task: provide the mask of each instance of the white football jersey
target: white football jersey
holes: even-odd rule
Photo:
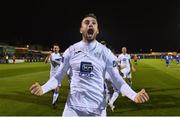
[[[51,68],[50,69],[50,77],[51,79],[53,75],[54,76],[56,74],[57,70],[58,69],[60,65],[62,60],[62,56],[58,53],[52,53],[51,55],[50,64]]]
[[[130,62],[129,62],[131,58],[129,54],[122,54],[124,53],[120,54],[118,57],[118,60],[121,66],[126,66],[124,67],[130,68]]]
[[[108,72],[106,72],[105,75],[105,79],[108,79],[106,80],[111,81],[111,78]]]
[[[119,72],[117,68],[117,57],[115,58],[111,51],[106,47],[95,40],[96,41],[94,41],[90,43],[86,43],[83,41],[81,41],[71,46],[64,52],[63,57],[63,62],[59,68],[56,75],[54,76],[56,79],[60,79],[60,83],[61,82],[70,67],[72,71],[72,72],[70,88],[70,92],[67,101],[67,105],[77,109],[88,108],[93,112],[97,113],[104,109],[106,106],[105,93],[104,82],[105,72],[107,71],[111,77],[113,82],[117,89],[128,97],[133,100],[136,95],[136,93],[131,89],[129,87],[119,74]],[[51,90],[57,86],[58,82],[58,80],[54,80],[54,78],[50,79],[47,83],[42,86],[43,92],[44,93],[45,93]]]

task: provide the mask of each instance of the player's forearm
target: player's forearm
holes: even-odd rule
[[[50,56],[49,54],[45,59],[45,61],[43,62],[48,63]]]
[[[64,68],[62,64],[58,69],[57,73],[54,77],[56,80],[57,78],[58,84],[61,84],[62,80],[63,80],[66,73],[67,73],[68,67],[67,66],[65,67]]]
[[[55,89],[58,85],[59,83],[60,85],[62,80],[63,80],[66,73],[69,67],[69,65],[65,63],[63,63],[58,69],[56,73],[53,77],[50,78],[50,80],[48,80],[48,82],[42,86],[43,94],[46,93],[51,90]]]
[[[119,73],[118,69],[116,68],[115,68],[111,67],[113,68],[108,68],[107,71],[111,77],[112,81],[112,82],[116,88],[117,89],[120,91],[121,86],[126,83],[122,78]]]
[[[123,79],[120,75],[117,69],[116,68],[112,68],[108,70],[110,75],[112,79],[112,81],[114,85],[118,90],[120,92],[126,96],[130,99],[134,101],[135,96],[137,95],[135,91],[132,90],[129,86]]]
[[[135,97],[136,97],[137,93],[131,89],[127,83],[126,83],[121,86],[120,91],[122,94],[126,96],[133,101],[134,101]]]
[[[42,87],[43,93],[44,94],[50,91],[51,90],[55,89],[58,85],[58,83],[57,79],[53,78],[49,79]]]
[[[44,62],[47,63],[48,63],[48,59],[50,58],[47,57]]]

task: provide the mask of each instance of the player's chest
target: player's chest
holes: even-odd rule
[[[70,60],[70,64],[72,68],[78,69],[82,71],[84,70],[89,71],[87,70],[92,71],[94,69],[104,69],[105,67],[105,61],[103,59],[102,53],[98,52],[90,52],[78,51],[74,53],[74,57],[73,55]]]
[[[120,58],[120,61],[123,62],[127,62],[128,61],[128,57],[124,56]]]

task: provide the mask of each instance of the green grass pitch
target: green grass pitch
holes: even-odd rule
[[[29,87],[35,82],[40,82],[41,85],[46,82],[49,78],[49,70],[50,66],[48,64],[40,63],[25,63],[21,64],[0,64],[0,116],[9,116],[13,115],[20,116],[18,115],[27,116],[58,116],[62,115],[62,111],[63,111],[69,89],[69,85],[68,84],[67,79],[63,80],[63,85],[60,91],[60,97],[57,109],[52,109],[51,104],[51,92],[46,94],[41,97],[35,96],[30,94]],[[138,64],[139,65],[135,65],[136,70],[133,74],[133,89],[138,92],[141,88],[145,88],[148,93],[150,97],[150,102],[143,104],[136,104],[131,101],[125,97],[119,96],[115,103],[115,112],[111,112],[109,108],[107,110],[108,115],[114,115],[118,116],[125,115],[154,115],[152,116],[161,115],[180,115],[180,65],[176,65],[175,61],[171,64],[169,68],[165,67],[165,62],[158,59],[149,59],[145,60],[140,60]]]

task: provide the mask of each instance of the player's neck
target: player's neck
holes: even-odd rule
[[[89,40],[83,37],[82,41],[85,43],[89,44],[92,43],[93,43],[97,40],[95,39]]]

